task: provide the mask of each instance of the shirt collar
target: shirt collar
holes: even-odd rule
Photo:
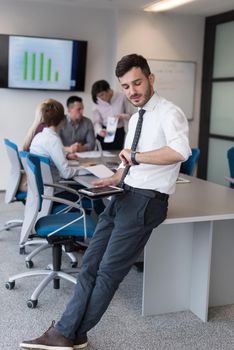
[[[160,99],[160,96],[155,92],[152,96],[143,107],[137,109],[140,110],[141,108],[149,112],[152,112],[156,107]]]
[[[71,125],[73,126],[73,123],[69,116],[70,115],[66,115],[67,122]],[[83,117],[78,121],[76,121],[75,126],[76,127],[82,122],[83,118]]]
[[[42,132],[44,133],[57,135],[57,133],[53,130],[51,128],[45,127]]]

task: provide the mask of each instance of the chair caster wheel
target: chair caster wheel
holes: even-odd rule
[[[15,286],[15,281],[11,281],[13,282],[6,282],[5,285],[6,289],[10,290],[14,288]]]
[[[27,302],[27,306],[32,309],[33,308],[35,308],[37,306],[38,300],[28,300]]]
[[[71,266],[72,268],[76,268],[78,266],[78,262],[71,262]]]
[[[27,268],[29,269],[33,267],[34,266],[33,261],[30,260],[25,262]]]

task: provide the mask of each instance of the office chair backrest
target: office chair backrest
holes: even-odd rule
[[[37,159],[41,160],[40,161],[40,164],[41,172],[43,183],[44,184],[48,183],[52,185],[53,181],[50,165],[50,159],[47,157],[43,156],[35,155]],[[51,202],[53,201],[46,200],[48,201],[43,201],[41,210],[40,210],[38,218],[42,216],[48,215],[51,212],[53,203]],[[27,164],[27,157],[30,153],[25,151],[21,151],[20,153],[19,151],[20,158],[24,168],[24,169],[27,174],[27,168],[26,170]],[[49,196],[53,196],[54,192],[54,187],[44,186],[44,194]]]
[[[42,207],[42,194],[44,194],[44,188],[40,168],[40,159],[39,157],[26,152],[21,152],[22,160],[23,164],[24,164],[27,177],[28,189],[24,215],[24,219],[21,231],[20,240],[20,245],[23,245],[27,240],[29,236],[32,232],[39,213]]]
[[[191,155],[186,161],[181,164],[181,167],[180,172],[191,176],[193,175],[197,164],[200,156],[200,149],[198,148],[193,148],[191,149],[192,153]]]
[[[8,203],[12,202],[16,200],[16,194],[18,191],[21,178],[22,174],[22,167],[19,156],[18,149],[17,145],[9,140],[10,139],[4,139],[4,142],[10,163],[11,168],[10,169],[10,175],[8,179],[7,188],[6,186],[5,202]]]
[[[230,177],[233,178],[234,178],[234,147],[231,147],[227,152],[228,163],[229,165]],[[234,188],[234,184],[230,183],[230,187],[233,188]]]

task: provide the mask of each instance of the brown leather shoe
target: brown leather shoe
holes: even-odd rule
[[[82,336],[77,336],[74,342],[74,344],[73,349],[76,350],[82,349],[86,347],[87,347],[88,343],[88,339],[86,334]]]
[[[20,345],[21,348],[28,349],[52,350],[73,350],[73,342],[59,333],[54,327],[55,321],[53,321],[51,325],[47,331],[40,337],[33,340],[25,341],[23,341]]]

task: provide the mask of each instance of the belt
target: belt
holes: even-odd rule
[[[164,193],[162,193],[158,191],[146,189],[143,189],[132,187],[126,184],[123,184],[123,188],[125,191],[129,191],[131,192],[140,194],[147,197],[154,198],[158,199],[162,201],[167,201],[169,197],[169,195]]]

